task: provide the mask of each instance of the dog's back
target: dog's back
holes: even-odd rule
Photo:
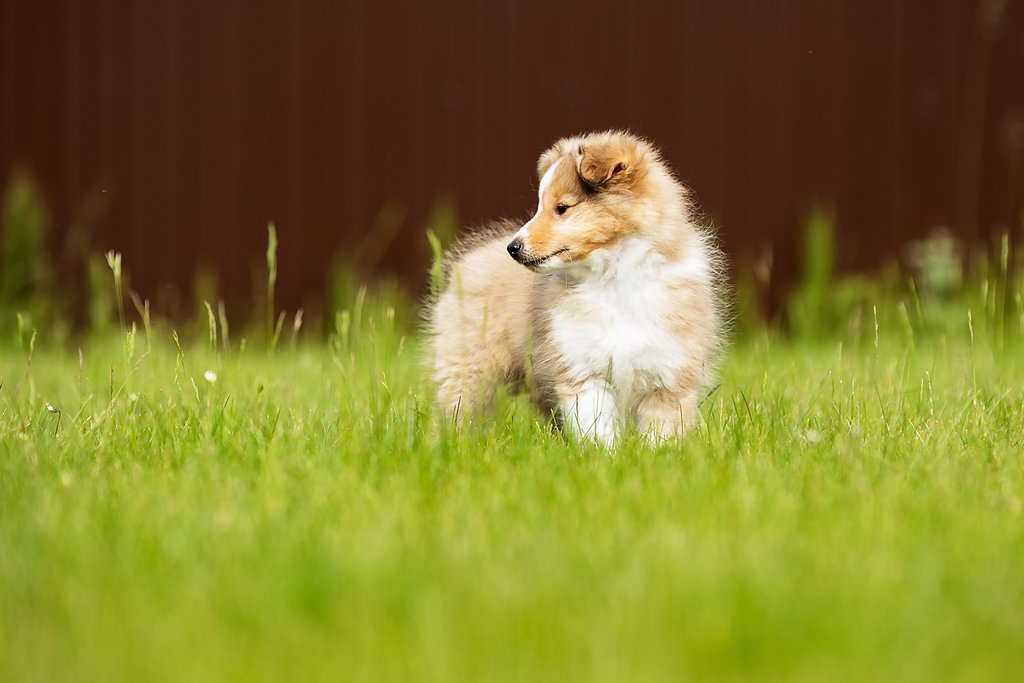
[[[490,399],[496,383],[523,384],[529,329],[529,312],[532,306],[532,289],[537,276],[511,259],[506,250],[506,244],[520,227],[520,223],[496,222],[457,245],[449,255],[444,289],[429,312],[428,325],[434,341],[433,362],[438,402],[449,414],[468,415],[484,406]],[[472,404],[463,405],[463,397]]]

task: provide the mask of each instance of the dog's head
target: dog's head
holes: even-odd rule
[[[539,202],[536,214],[517,232],[507,248],[516,261],[538,272],[561,270],[584,262],[595,252],[610,247],[643,222],[646,186],[651,165],[660,163],[657,154],[648,143],[629,133],[611,131],[561,140],[541,155],[538,162]]]

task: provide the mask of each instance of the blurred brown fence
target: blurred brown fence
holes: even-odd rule
[[[262,261],[268,220],[276,222],[280,238],[279,302],[290,307],[323,290],[330,262],[340,253],[418,285],[426,262],[425,226],[440,201],[450,200],[465,225],[502,215],[526,216],[535,204],[535,156],[558,136],[601,127],[627,127],[656,139],[713,219],[735,261],[772,247],[777,279],[793,273],[802,221],[814,204],[835,207],[844,268],[870,267],[942,224],[970,243],[1006,230],[1019,235],[1024,199],[1024,2],[1017,0],[796,1],[706,0],[643,2],[269,2],[257,0],[5,0],[0,9],[0,184],[19,167],[33,173],[52,209],[54,253],[67,253],[69,242],[122,251],[135,288],[148,298],[188,289],[198,264],[215,267],[228,300],[246,296]]]

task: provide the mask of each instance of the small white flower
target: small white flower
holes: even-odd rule
[[[55,407],[49,404],[48,403],[46,407],[49,412],[54,413],[60,412]]]
[[[204,374],[205,379],[212,384],[217,380],[217,376],[215,372],[211,370],[207,370]]]

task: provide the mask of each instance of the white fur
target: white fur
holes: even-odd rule
[[[542,209],[542,199],[547,190],[550,186],[554,176],[555,170],[564,161],[560,159],[552,164],[550,168],[545,173],[541,180],[538,190],[538,197],[539,201],[538,214]]]
[[[571,314],[552,313],[551,339],[565,361],[567,380],[583,382],[585,388],[579,395],[562,397],[562,410],[567,425],[574,431],[607,442],[633,418],[637,402],[654,387],[671,383],[673,374],[680,364],[690,362],[689,352],[664,326],[665,306],[672,301],[667,287],[676,281],[692,279],[705,280],[708,276],[708,264],[699,251],[690,253],[683,262],[670,262],[653,251],[645,239],[635,237],[619,242],[614,248],[593,252],[584,263],[561,268],[578,276],[571,294]],[[599,383],[608,397],[594,398]],[[586,415],[585,421],[569,417],[576,414]]]
[[[614,394],[606,384],[597,380],[589,380],[584,386],[583,390],[574,396],[564,398],[561,408],[565,427],[579,437],[594,439],[606,444],[612,443],[622,425]]]
[[[540,182],[538,190],[538,209],[533,218],[538,217],[544,209],[543,202],[544,195],[550,186],[556,169],[563,160],[558,160],[546,171]],[[513,236],[513,239],[524,240],[528,239],[530,220]]]

